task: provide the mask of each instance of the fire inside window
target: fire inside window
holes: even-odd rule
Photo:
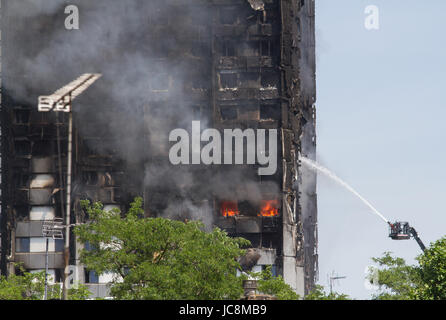
[[[262,217],[274,217],[279,215],[279,202],[276,198],[272,200],[261,200],[260,205],[253,210],[257,213],[257,216]],[[220,204],[220,212],[223,217],[232,217],[241,215],[239,208],[238,202],[232,201],[222,201]],[[243,212],[243,215],[250,214],[247,212]]]
[[[261,206],[260,211],[258,215],[259,216],[267,217],[271,217],[278,216],[279,212],[278,210],[279,206],[279,201],[277,200],[262,200],[261,202]]]
[[[222,201],[221,204],[221,212],[222,216],[227,217],[237,216],[240,215],[237,202],[227,201]]]

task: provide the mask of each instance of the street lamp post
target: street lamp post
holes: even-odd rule
[[[43,112],[48,112],[52,111],[69,113],[68,128],[68,143],[67,166],[66,202],[65,223],[65,234],[64,257],[65,264],[64,275],[64,283],[63,289],[65,301],[68,297],[68,286],[67,282],[69,271],[69,262],[70,250],[69,246],[70,242],[70,234],[71,196],[71,183],[72,161],[72,138],[73,134],[72,101],[83,92],[97,80],[101,77],[101,74],[91,74],[87,73],[82,75],[78,78],[55,92],[51,95],[47,96],[39,96],[38,101],[38,111]]]
[[[62,231],[64,227],[62,218],[55,218],[52,220],[45,220],[42,225],[42,235],[46,238],[46,242],[45,271],[44,294],[44,300],[47,300],[48,282],[48,260],[49,242],[49,238],[52,238],[54,240],[59,239],[63,239],[63,233]]]

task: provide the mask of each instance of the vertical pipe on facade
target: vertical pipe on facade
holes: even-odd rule
[[[46,248],[45,265],[45,273],[44,290],[44,300],[47,300],[47,296],[48,280],[48,255],[49,239],[47,235],[46,237]]]
[[[68,138],[67,171],[67,179],[66,202],[66,207],[65,222],[66,228],[64,254],[65,263],[64,276],[64,299],[67,300],[68,296],[68,286],[69,262],[69,257],[70,251],[69,247],[70,241],[70,223],[71,201],[71,178],[72,156],[72,126],[73,118],[70,105],[68,129]]]

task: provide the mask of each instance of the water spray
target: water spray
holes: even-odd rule
[[[319,172],[330,178],[349,191],[362,201],[366,206],[370,208],[373,213],[380,217],[383,221],[387,223],[390,227],[389,237],[394,240],[406,240],[412,237],[416,240],[423,252],[426,248],[426,247],[418,236],[418,234],[414,228],[410,226],[408,222],[401,222],[397,221],[392,223],[377,210],[373,205],[357,192],[357,191],[344,181],[328,169],[322,166],[313,160],[303,156],[300,156],[300,160],[302,164],[306,165],[310,169]]]
[[[373,213],[379,216],[385,223],[390,223],[388,219],[383,216],[375,207],[348,184],[328,169],[322,166],[316,162],[308,158],[301,156],[300,158],[301,162],[311,169],[322,173],[330,178],[342,186],[353,194],[361,200],[365,205],[371,209]]]

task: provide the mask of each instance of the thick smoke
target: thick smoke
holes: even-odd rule
[[[22,0],[18,1],[7,1],[8,15],[12,17],[22,17],[29,18],[47,14],[54,14],[55,11],[63,7],[65,1],[38,0]]]
[[[210,23],[213,12],[205,6],[193,6],[185,0],[183,6],[168,9],[165,2],[160,0],[143,1],[77,0],[10,0],[5,3],[5,16],[8,25],[4,62],[11,77],[4,80],[6,91],[18,102],[36,107],[38,96],[49,94],[84,73],[100,73],[104,76],[74,102],[73,107],[76,126],[81,137],[87,139],[88,146],[102,153],[113,152],[127,165],[130,180],[143,179],[151,202],[169,217],[186,210],[192,218],[197,218],[200,211],[205,223],[210,224],[212,204],[198,202],[204,199],[212,199],[214,194],[223,199],[248,200],[258,204],[263,195],[258,185],[258,177],[247,175],[246,170],[226,168],[211,168],[204,174],[195,170],[194,166],[172,167],[166,155],[169,147],[167,134],[174,128],[189,128],[193,119],[197,120],[196,107],[184,89],[191,86],[192,79],[199,73],[204,80],[203,90],[210,89],[211,79],[211,59],[201,61],[192,54],[196,47],[189,39],[210,37],[210,28],[205,27]],[[67,15],[63,12],[66,5],[78,5],[80,16],[80,30],[66,30],[64,24]],[[278,193],[277,185],[264,185],[272,195]],[[86,138],[99,134],[107,138],[94,142]],[[210,50],[210,41],[206,42],[202,50]],[[204,116],[201,122],[202,129],[208,125]],[[212,112],[212,105],[205,105],[207,109]]]

